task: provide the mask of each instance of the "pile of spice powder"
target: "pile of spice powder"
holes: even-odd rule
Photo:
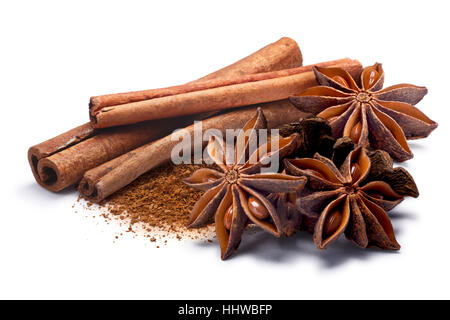
[[[209,166],[203,165],[179,165],[167,164],[143,175],[132,183],[100,203],[100,207],[106,209],[105,218],[117,218],[130,224],[129,231],[135,231],[133,226],[138,226],[152,242],[163,240],[167,244],[167,238],[188,239],[202,239],[210,242],[214,235],[214,225],[196,229],[187,229],[191,209],[203,193],[187,186],[182,182],[183,178],[188,177],[197,169]]]

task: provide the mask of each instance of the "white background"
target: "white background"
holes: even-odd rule
[[[445,1],[411,1],[302,1],[220,1],[92,1],[67,3],[60,1],[1,1],[0,8],[1,181],[0,236],[0,298],[256,298],[450,298],[450,267],[449,246],[450,214],[448,207],[449,169],[449,46],[448,35],[450,25]],[[391,213],[401,250],[395,253],[359,249],[344,240],[325,251],[316,250],[309,235],[303,234],[280,240],[262,235],[247,236],[233,259],[221,262],[217,243],[173,243],[158,249],[146,239],[126,237],[114,242],[114,237],[121,228],[114,224],[107,225],[89,216],[90,212],[75,212],[72,206],[78,196],[73,190],[54,195],[35,184],[26,159],[27,148],[88,120],[87,99],[92,95],[165,86],[187,82],[233,62],[282,37],[289,36],[299,42],[306,64],[347,57],[359,59],[364,65],[382,62],[386,75],[386,85],[406,82],[429,87],[429,93],[418,106],[440,125],[429,138],[411,143],[415,157],[405,165],[415,178],[421,193],[419,199],[407,199]]]

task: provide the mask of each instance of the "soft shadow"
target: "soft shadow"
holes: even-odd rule
[[[295,261],[304,260],[317,260],[323,269],[330,269],[339,267],[353,260],[366,261],[381,255],[390,254],[399,254],[398,251],[383,250],[376,248],[361,249],[348,240],[343,236],[329,247],[325,250],[318,250],[315,245],[312,239],[312,235],[305,232],[299,232],[288,238],[277,238],[266,232],[256,229],[251,229],[243,235],[242,242],[236,254],[227,260],[238,260],[242,257],[249,256],[258,260],[278,264],[283,264]],[[203,248],[215,249],[220,254],[217,239],[211,243],[207,242],[196,242],[196,245]],[[402,234],[401,229],[395,228],[396,235]]]
[[[26,201],[37,201],[41,202],[46,201],[52,201],[56,198],[60,198],[63,196],[76,195],[76,188],[72,187],[67,188],[57,193],[48,190],[42,187],[36,183],[29,183],[18,187],[19,193],[26,197]]]
[[[317,259],[325,269],[334,268],[342,265],[352,260],[367,260],[377,255],[386,253],[387,252],[375,248],[363,249],[357,247],[350,242],[346,240],[344,236],[325,250],[318,250],[313,243],[311,235],[304,232],[300,232],[289,238],[278,239],[266,233],[262,232],[252,237],[246,237],[246,241],[239,250],[239,254],[250,254],[256,258],[275,263],[284,263],[292,260],[307,259]]]
[[[427,148],[427,147],[423,142],[419,141],[409,140],[408,143],[411,149],[419,150],[423,150]]]
[[[300,232],[289,238],[277,238],[268,233],[261,230],[252,231],[250,234],[244,234],[241,245],[238,251],[238,255],[250,255],[258,259],[269,261],[276,263],[283,263],[299,259],[306,253],[309,255],[312,254],[315,249],[314,245],[311,241],[311,236],[304,232]]]
[[[389,217],[394,221],[407,220],[415,220],[417,219],[417,215],[413,214],[412,212],[408,212],[396,211],[395,209],[389,212],[388,213]]]

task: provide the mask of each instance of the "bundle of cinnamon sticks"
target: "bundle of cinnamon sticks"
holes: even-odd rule
[[[28,152],[28,158],[34,176],[37,182],[46,189],[56,192],[77,184],[78,190],[86,197],[94,201],[100,201],[125,186],[144,173],[170,160],[171,150],[178,143],[172,140],[170,134],[174,129],[185,128],[192,136],[194,128],[192,124],[194,120],[203,120],[203,130],[214,128],[223,132],[227,129],[236,129],[242,126],[258,106],[262,107],[267,118],[269,127],[273,128],[306,116],[291,105],[286,98],[316,84],[312,69],[313,65],[302,67],[302,54],[296,42],[289,38],[282,38],[237,62],[198,80],[186,84],[171,87],[91,97],[89,107],[90,122],[84,124],[30,148]],[[321,66],[334,66],[346,69],[352,74],[358,74],[361,70],[361,63],[347,58],[338,60],[315,64]]]

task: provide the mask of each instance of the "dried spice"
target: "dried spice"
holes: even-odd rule
[[[300,138],[300,143],[298,148],[292,156],[293,157],[312,157],[316,152],[326,157],[331,157],[333,149],[336,139],[332,137],[332,129],[325,119],[317,117],[310,117],[284,125],[279,128],[279,134],[284,137],[290,136],[295,133],[298,133]]]
[[[371,167],[367,179],[372,181],[377,180],[384,181],[390,185],[394,191],[403,196],[419,197],[419,192],[414,180],[408,171],[401,167],[393,168],[393,162],[391,157],[384,151],[380,150],[375,151],[369,152],[369,156],[371,159]]]
[[[410,160],[413,156],[406,139],[415,139],[427,137],[438,125],[414,106],[426,95],[428,89],[408,84],[399,84],[382,89],[384,81],[384,72],[380,63],[371,66],[364,68],[359,81],[354,79],[348,72],[339,68],[314,68],[316,79],[320,86],[312,87],[295,96],[290,98],[291,102],[302,111],[311,112],[329,121],[335,137],[348,136],[359,146],[385,150],[397,161]]]
[[[297,193],[302,191],[300,189],[296,192],[292,192],[288,193],[273,193],[268,195],[267,198],[273,205],[276,210],[279,217],[280,217],[281,228],[281,234],[286,237],[292,236],[296,231],[300,230],[302,224],[302,220],[303,216],[301,214],[297,209],[295,205],[297,198]]]
[[[348,155],[355,147],[355,145],[353,141],[348,137],[344,137],[337,139],[336,142],[333,147],[333,154],[331,158],[336,167],[340,167],[343,163]]]
[[[317,153],[328,158],[332,158],[334,161],[342,163],[350,151],[354,150],[354,144],[352,140],[346,137],[337,139],[333,138],[331,128],[326,120],[318,117],[309,117],[284,125],[279,128],[279,134],[284,137],[297,133],[300,138],[300,143],[298,148],[289,157],[298,158],[312,157]],[[292,236],[296,231],[303,230],[310,230],[314,227],[315,221],[301,214],[295,205],[297,199],[302,198],[302,189],[296,192],[272,194],[267,197],[271,201],[284,222],[283,231],[283,235],[287,237]]]
[[[374,246],[384,249],[398,250],[400,246],[396,241],[393,228],[386,212],[392,209],[404,199],[403,195],[399,194],[385,181],[367,179],[371,170],[371,159],[364,148],[359,147],[350,152],[339,170],[332,161],[319,155],[312,158],[285,160],[286,171],[290,174],[308,177],[308,182],[305,190],[307,195],[297,200],[297,208],[304,214],[316,221],[314,229],[314,241],[319,249],[324,249],[343,234],[357,245],[363,248]]]
[[[281,159],[294,151],[299,143],[298,135],[294,134],[286,138],[278,136],[270,138],[266,144],[256,149],[250,156],[250,145],[256,145],[258,137],[257,130],[268,128],[266,120],[262,111],[258,109],[255,117],[248,121],[239,132],[231,159],[227,154],[230,149],[221,138],[213,136],[207,147],[208,154],[223,172],[210,169],[200,169],[183,181],[190,186],[205,191],[204,195],[198,200],[192,211],[190,221],[190,227],[201,227],[214,220],[216,233],[221,249],[221,258],[225,259],[232,255],[239,246],[244,229],[249,223],[253,223],[274,235],[279,236],[283,233],[282,228],[284,224],[282,218],[266,195],[274,193],[294,192],[304,186],[306,178],[292,176],[280,173],[261,173],[261,168],[276,156]],[[276,151],[273,147],[275,139],[279,147]]]
[[[167,164],[143,175],[129,185],[114,194],[100,204],[112,217],[116,217],[130,225],[130,231],[141,229],[150,239],[161,240],[158,235],[165,238],[188,239],[202,238],[207,239],[213,235],[208,228],[192,230],[187,229],[190,211],[197,200],[201,197],[202,193],[187,186],[180,181],[180,176],[190,175],[196,170],[202,168],[215,168],[214,166],[198,165],[179,165]]]
[[[217,111],[286,99],[290,96],[311,86],[314,82],[314,74],[311,72],[313,65],[248,75],[240,75],[233,77],[225,77],[172,87],[152,90],[145,95],[144,100],[112,106],[90,108],[90,118],[95,128],[103,128],[138,123],[143,121],[179,117],[208,112]],[[362,69],[359,61],[347,59],[336,60],[317,64],[324,67],[334,66],[342,68],[351,73],[357,73]]]

